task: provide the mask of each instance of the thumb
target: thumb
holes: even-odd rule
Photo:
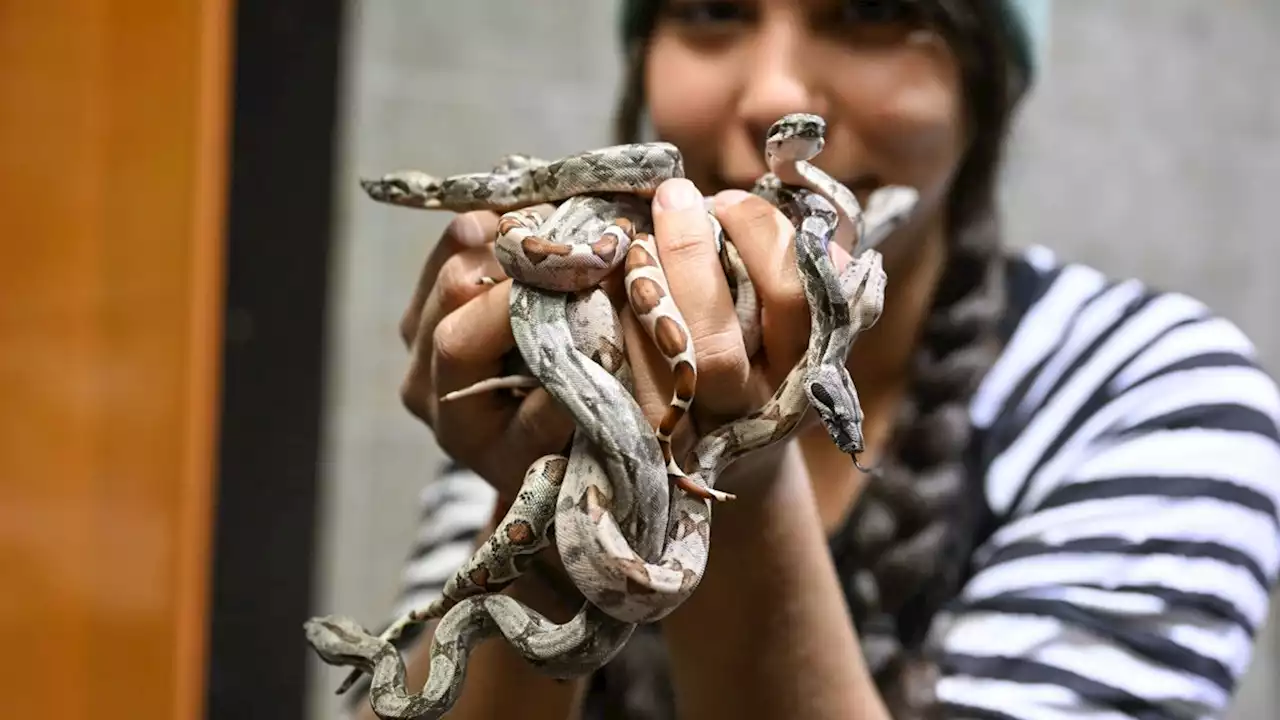
[[[713,230],[702,195],[689,179],[677,178],[665,181],[658,189],[653,202],[654,237],[673,301],[685,320],[684,326],[693,346],[697,369],[697,410],[713,415],[738,415],[749,409],[745,391],[750,382],[750,365],[737,315],[716,247]]]

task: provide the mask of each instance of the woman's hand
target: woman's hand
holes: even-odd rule
[[[760,306],[762,350],[749,359],[699,191],[688,179],[672,179],[660,186],[653,204],[656,242],[674,299],[685,318],[692,335],[698,369],[696,394],[690,416],[700,435],[756,409],[766,401],[806,351],[811,315],[796,264],[793,225],[777,208],[761,198],[736,189],[716,195],[716,214],[726,235],[735,244],[754,285]],[[636,377],[637,396],[647,416],[655,423],[670,399],[671,381],[662,359],[633,316],[623,314],[629,354]],[[729,490],[774,476],[782,449],[775,446],[733,466],[718,483]],[[849,262],[849,255],[833,244],[833,257],[838,268]],[[689,438],[676,438],[677,449],[689,446]]]
[[[510,500],[529,465],[543,454],[562,451],[572,434],[573,420],[540,387],[521,400],[500,392],[490,392],[440,403],[439,396],[504,373],[502,357],[515,349],[508,313],[509,280],[488,287],[478,283],[480,277],[505,277],[491,249],[498,218],[491,212],[475,212],[457,216],[432,252],[401,325],[402,336],[413,357],[401,391],[405,406],[434,429],[439,444],[449,455],[492,482],[504,500]],[[674,300],[685,318],[693,340],[698,368],[697,392],[689,417],[699,435],[759,408],[806,350],[810,316],[795,261],[793,227],[778,209],[762,199],[741,191],[725,191],[716,197],[716,213],[727,236],[735,243],[757,292],[761,310],[762,351],[749,359],[700,192],[688,179],[672,179],[659,187],[653,201],[655,237]],[[671,397],[671,373],[631,312],[622,312],[628,356],[635,374],[637,399],[655,428]],[[747,476],[766,478],[776,471],[777,450],[736,466],[725,480],[740,486]],[[691,444],[687,431],[676,446]]]
[[[492,250],[499,217],[495,213],[480,211],[459,215],[450,224],[425,263],[414,295],[400,322],[401,336],[411,354],[411,361],[400,391],[405,406],[432,428],[442,449],[453,459],[480,474],[498,489],[501,504],[511,501],[526,470],[539,456],[563,450],[574,428],[571,418],[539,387],[520,400],[501,392],[482,393],[441,403],[440,396],[505,373],[502,357],[516,349],[509,319],[508,300],[510,285]],[[503,280],[489,287],[478,282],[485,276]]]

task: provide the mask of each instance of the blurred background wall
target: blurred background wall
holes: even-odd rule
[[[606,143],[619,70],[615,2],[570,0],[538,4],[489,0],[458,3],[382,0],[347,4],[335,186],[335,233],[331,265],[328,363],[314,611],[349,613],[372,625],[383,619],[396,591],[400,563],[414,540],[417,495],[441,458],[429,432],[402,408],[397,391],[407,362],[396,327],[424,260],[450,215],[389,209],[363,197],[356,176],[411,166],[445,174],[486,168],[503,152],[524,151],[550,157]],[[1259,345],[1273,371],[1280,362],[1280,330],[1275,321],[1280,245],[1272,244],[1274,196],[1280,185],[1280,96],[1274,76],[1280,72],[1280,4],[1270,0],[1209,3],[1190,0],[1073,0],[1055,3],[1048,68],[1022,114],[1007,175],[1007,217],[1011,242],[1048,244],[1064,256],[1196,294],[1243,326]],[[1232,718],[1260,720],[1280,715],[1280,698],[1274,685],[1280,646],[1273,631],[1266,636]],[[343,674],[312,661],[312,717],[339,717],[332,689]]]

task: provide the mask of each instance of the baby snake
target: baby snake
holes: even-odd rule
[[[380,717],[439,717],[457,700],[468,650],[485,637],[501,633],[528,661],[561,678],[585,674],[605,663],[624,645],[636,623],[661,619],[687,598],[701,579],[709,549],[710,501],[732,498],[713,489],[718,474],[736,458],[789,436],[811,403],[839,447],[854,455],[862,449],[860,406],[844,363],[855,336],[878,319],[883,304],[884,273],[874,245],[910,212],[917,198],[913,189],[889,186],[874,193],[864,214],[849,191],[807,161],[822,149],[825,124],[815,115],[789,115],[771,127],[766,149],[771,170],[753,190],[773,202],[796,224],[797,261],[811,313],[810,342],[806,354],[762,409],[703,436],[692,453],[692,473],[684,474],[670,450],[670,433],[692,399],[697,374],[688,329],[670,297],[652,238],[646,196],[664,180],[684,174],[679,153],[667,143],[634,144],[587,152],[551,163],[511,155],[495,172],[436,179],[410,170],[363,184],[377,201],[424,208],[505,210],[494,250],[511,279],[511,320],[519,349],[534,380],[501,378],[452,396],[504,386],[542,385],[573,414],[579,429],[568,457],[545,456],[530,468],[520,492],[495,533],[455,575],[439,600],[400,619],[377,639],[344,618],[315,618],[307,623],[308,640],[327,663],[358,666],[340,692],[364,669],[375,673],[369,697]],[[624,259],[630,305],[678,379],[669,411],[654,434],[631,394],[616,314],[597,284]],[[550,544],[552,527],[567,572],[589,601],[569,623],[558,625],[498,592],[519,576],[527,558]],[[409,625],[444,615],[433,640],[431,677],[420,695],[405,693],[403,664],[391,642]],[[717,241],[751,351],[758,342],[758,322],[751,285],[731,243],[717,231]],[[840,214],[858,224],[861,253],[838,275],[826,252]],[[563,201],[545,222],[526,206]],[[668,493],[664,474],[685,492]]]

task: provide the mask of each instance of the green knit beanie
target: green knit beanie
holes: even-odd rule
[[[1044,63],[1048,39],[1048,30],[1050,19],[1050,0],[1004,0],[1005,29],[1013,42],[1016,60],[1026,72],[1029,79],[1033,79]],[[628,45],[649,31],[653,24],[653,15],[659,4],[653,0],[623,0],[622,27],[624,44]]]

